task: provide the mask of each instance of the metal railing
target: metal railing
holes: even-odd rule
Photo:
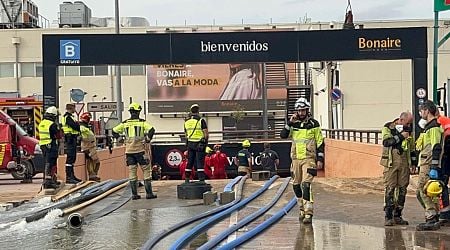
[[[225,142],[223,143],[239,142],[245,139],[248,139],[253,141],[274,140],[279,141],[279,133],[274,130],[226,130],[224,131],[209,131],[209,142]],[[186,137],[184,132],[157,132],[154,137],[152,141],[158,143],[172,143],[176,142],[185,143]]]
[[[382,143],[381,132],[380,130],[366,130],[344,129],[322,129],[322,130],[325,134],[326,138],[340,140],[344,140],[365,143],[376,144],[380,144]]]

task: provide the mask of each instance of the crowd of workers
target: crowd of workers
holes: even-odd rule
[[[416,226],[417,231],[432,230],[438,230],[441,224],[450,221],[450,211],[448,189],[448,183],[450,171],[448,157],[445,153],[444,130],[449,125],[449,119],[439,114],[439,110],[432,101],[426,100],[419,107],[419,114],[421,118],[418,122],[420,133],[415,141],[412,126],[414,117],[410,112],[404,112],[393,121],[386,123],[382,129],[383,150],[380,163],[384,168],[383,174],[385,189],[384,207],[385,217],[385,226],[408,225],[408,221],[404,220],[402,216],[406,198],[407,188],[409,184],[410,174],[418,174],[418,187],[416,191],[416,196],[425,213],[425,222]]]
[[[408,221],[402,218],[410,175],[418,173],[419,177],[418,181],[417,198],[425,211],[425,222],[418,225],[416,230],[437,230],[443,221],[450,221],[450,205],[447,188],[450,172],[449,163],[443,149],[444,126],[450,124],[450,119],[440,116],[436,105],[431,101],[425,101],[420,105],[419,110],[421,119],[418,123],[421,129],[419,137],[415,140],[412,132],[413,116],[410,112],[402,112],[399,118],[385,124],[382,129],[383,150],[380,163],[384,168],[383,172],[385,188],[384,208],[385,216],[385,226],[407,225]],[[300,98],[295,103],[295,111],[280,134],[280,138],[291,138],[293,142],[291,148],[291,174],[293,181],[293,189],[296,196],[299,209],[299,219],[306,224],[311,223],[313,214],[313,200],[312,183],[318,169],[322,169],[324,164],[324,141],[319,122],[312,118],[308,99]],[[68,104],[62,119],[62,133],[56,122],[59,113],[56,107],[49,107],[46,111],[43,119],[39,126],[40,144],[46,161],[43,188],[57,188],[60,184],[56,179],[56,162],[58,155],[58,140],[64,137],[67,150],[66,169],[66,182],[75,184],[81,181],[74,174],[73,165],[76,159],[77,138],[81,136],[81,150],[85,153],[87,170],[90,180],[99,181],[98,173],[100,164],[97,154],[95,137],[89,126],[91,115],[84,112],[80,117],[80,122],[75,121],[73,115],[75,108],[73,104]],[[221,150],[221,145],[217,144],[211,148],[208,144],[209,137],[207,123],[199,114],[200,108],[198,104],[193,104],[190,108],[190,114],[184,124],[187,149],[179,166],[180,174],[186,183],[190,183],[196,175],[200,184],[204,183],[206,179],[220,179],[227,178],[226,168],[228,164],[228,156]],[[132,192],[132,199],[140,199],[138,192],[137,167],[141,167],[144,174],[144,184],[147,200],[158,197],[152,192],[152,155],[149,145],[156,131],[148,122],[140,118],[141,106],[135,102],[129,105],[130,118],[113,128],[113,135],[116,139],[123,135],[126,148],[126,163],[129,169],[129,180]],[[249,149],[252,143],[248,140],[243,140],[241,149],[233,159],[239,175],[250,175],[252,171],[252,157]],[[270,143],[265,143],[261,158],[263,169],[270,171],[272,176],[276,174],[279,163],[278,153],[270,149]]]

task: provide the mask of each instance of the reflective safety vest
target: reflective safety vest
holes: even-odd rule
[[[291,127],[291,133],[294,144],[295,142],[295,147],[296,159],[300,160],[308,158],[308,159],[312,159],[316,160],[317,156],[317,148],[322,145],[323,141],[323,136],[322,136],[320,127],[304,128],[299,128]]]
[[[202,119],[196,119],[192,118],[188,120],[184,123],[184,126],[187,140],[191,142],[199,142],[203,137],[204,139],[204,135],[201,125],[202,127]]]
[[[47,145],[51,143],[52,141],[51,137],[50,136],[50,129],[51,125],[55,122],[45,119],[43,119],[40,123],[38,127],[38,129],[40,136],[39,145]]]
[[[423,132],[422,145],[422,150],[420,151],[419,158],[419,166],[426,166],[431,164],[434,165],[439,165],[440,163],[439,159],[434,159],[433,156],[433,150],[436,144],[441,144],[442,140],[443,128],[436,122],[435,124],[428,128]]]
[[[64,134],[79,134],[79,132],[70,127],[66,124],[66,119],[68,115],[69,114],[65,114],[62,118],[62,126]],[[70,115],[72,118],[73,120],[73,115],[70,114]]]
[[[144,120],[140,119],[130,119],[121,123],[112,129],[116,133],[125,135],[126,153],[137,153],[145,151],[143,142],[145,138],[145,134],[149,132],[153,127],[148,123]]]

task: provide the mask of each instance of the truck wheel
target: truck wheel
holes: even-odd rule
[[[14,179],[21,180],[24,178],[25,169],[27,168],[28,170],[31,174],[33,176],[35,175],[33,166],[31,162],[27,160],[23,161],[21,163],[23,167],[20,171],[15,171],[11,173]]]

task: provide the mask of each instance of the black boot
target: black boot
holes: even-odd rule
[[[56,189],[60,186],[55,183],[55,182],[50,179],[45,179],[45,181],[43,183],[43,188],[46,189]]]
[[[47,163],[46,162],[44,172],[44,176],[43,189],[56,189],[59,187],[52,179],[52,167]]]
[[[439,216],[440,215],[434,215],[434,216],[428,219],[427,218],[425,223],[420,223],[420,224],[416,226],[416,230],[419,231],[433,231],[438,230],[440,229]]]
[[[396,208],[394,214],[394,223],[397,225],[409,225],[408,221],[404,220],[402,217],[402,209],[400,208]]]
[[[72,179],[73,179],[78,182],[79,182],[83,181],[75,176],[73,164],[72,164],[70,168],[71,174]]]
[[[191,173],[190,171],[185,171],[185,183],[190,183],[190,179]]]
[[[394,210],[390,207],[386,206],[384,210],[385,210],[385,221],[384,225],[387,226],[394,226],[393,211]]]
[[[74,178],[74,174],[73,165],[71,165],[67,164],[66,167],[66,183],[71,184],[76,184],[80,182],[78,181]]]
[[[140,197],[142,196],[138,195],[137,188],[137,181],[131,181],[128,183],[130,183],[132,194],[132,200],[136,200],[142,198]]]
[[[205,173],[202,171],[198,171],[197,175],[198,175],[199,182],[197,183],[201,184],[205,184]]]
[[[145,180],[144,183],[144,185],[146,193],[146,199],[152,199],[157,198],[157,195],[154,194],[152,190],[152,185],[150,180]]]

